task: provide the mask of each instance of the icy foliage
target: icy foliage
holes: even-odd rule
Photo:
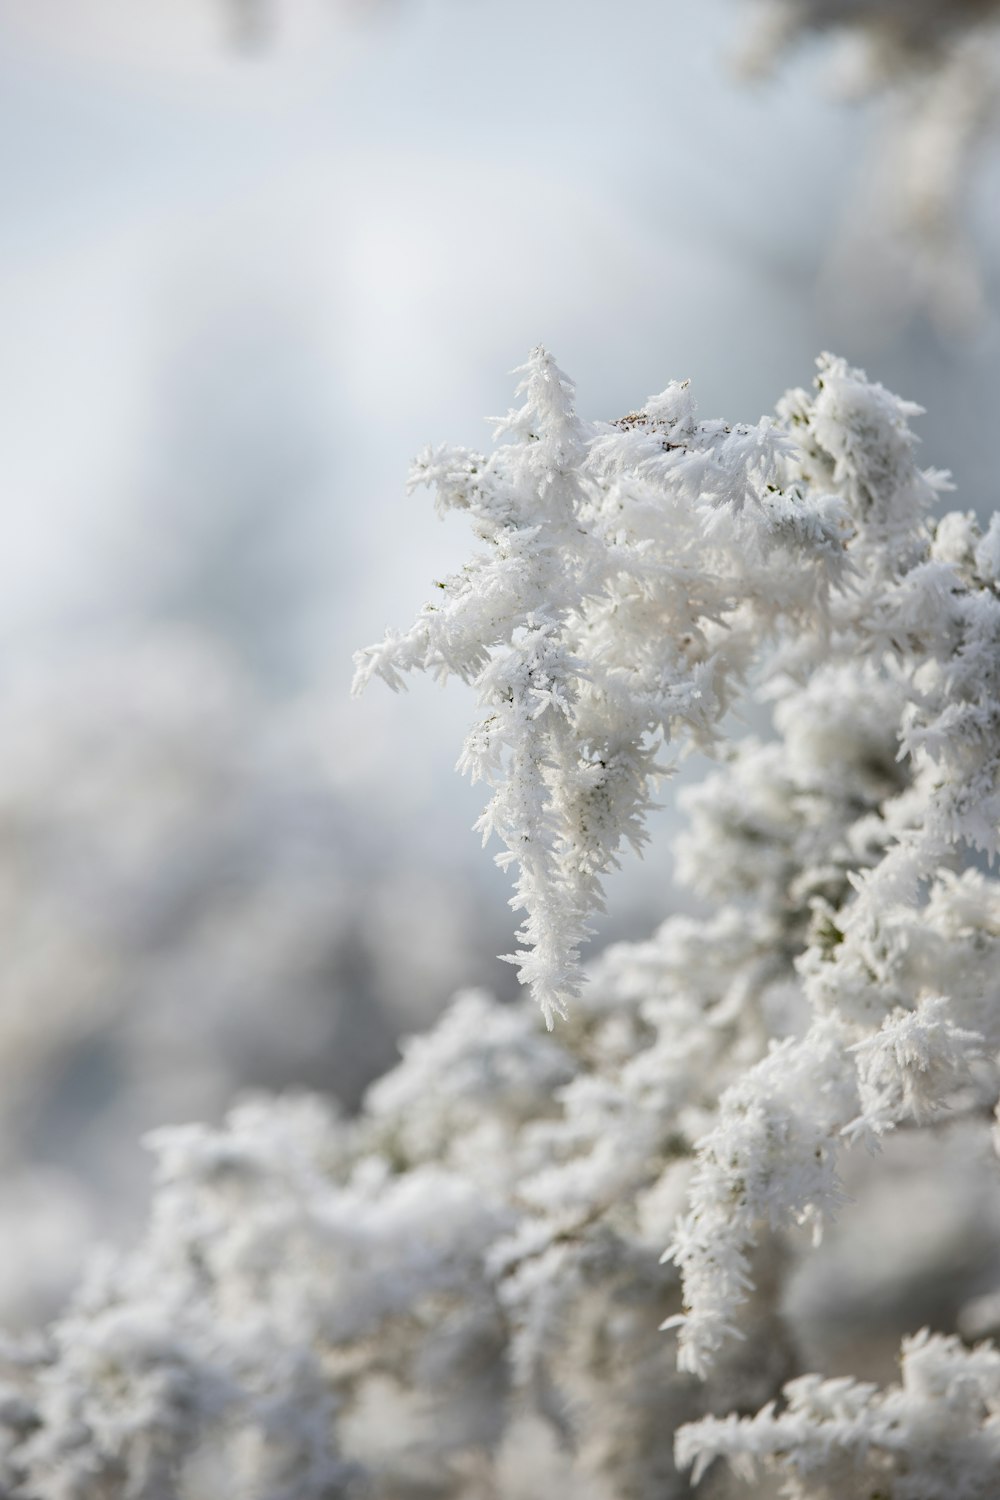
[[[714,1458],[724,1457],[738,1475],[751,1482],[759,1465],[785,1475],[787,1500],[853,1500],[876,1495],[891,1500],[987,1500],[995,1494],[1000,1464],[1000,1354],[990,1346],[967,1349],[955,1338],[932,1336],[925,1330],[902,1343],[901,1384],[885,1391],[847,1378],[824,1380],[810,1374],[786,1384],[781,1411],[771,1402],[752,1419],[709,1418],[680,1430],[677,1439],[678,1460],[695,1466],[696,1478]]]
[[[509,439],[487,456],[462,450],[427,451],[418,462],[414,480],[436,486],[439,508],[465,511],[483,548],[461,572],[442,582],[411,630],[358,654],[358,689],[377,673],[396,689],[413,669],[472,683],[485,713],[465,742],[460,768],[495,789],[479,827],[504,843],[497,863],[518,869],[514,906],[526,914],[515,959],[549,1023],[580,990],[580,948],[602,903],[600,878],[617,863],[622,841],[641,849],[663,746],[678,740],[710,747],[754,657],[755,647],[783,622],[815,619],[844,569],[845,506],[828,492],[781,486],[779,470],[793,451],[787,437],[767,418],[753,428],[697,421],[688,387],[676,384],[615,425],[587,426],[574,414],[572,387],[547,353],[537,349],[523,372],[524,403],[496,431]]]
[[[537,998],[508,1007],[471,990],[372,1087],[353,1120],[304,1097],[245,1102],[219,1130],[189,1125],[155,1133],[160,1179],[149,1230],[137,1248],[99,1263],[43,1343],[6,1348],[4,1483],[12,1500],[207,1500],[223,1491],[275,1500],[441,1500],[571,1494],[601,1500],[678,1500],[691,1494],[691,1470],[728,1456],[739,1475],[771,1465],[802,1500],[985,1500],[997,1470],[998,1354],[922,1333],[906,1342],[900,1390],[806,1374],[783,1309],[789,1269],[809,1254],[798,1225],[817,1233],[844,1204],[843,1152],[960,1121],[963,1152],[979,1171],[997,1097],[1000,884],[980,866],[997,847],[1000,668],[996,535],[961,513],[928,519],[943,477],[916,466],[909,405],[827,355],[812,391],[791,391],[772,420],[751,428],[699,421],[687,386],[675,386],[617,423],[588,427],[575,416],[567,378],[538,350],[502,443],[489,457],[439,449],[419,464],[445,504],[468,512],[482,549],[464,571],[442,583],[412,630],[360,655],[360,674],[399,683],[415,667],[468,680],[484,707],[462,759],[493,791],[482,829],[499,833],[527,912],[520,965]],[[677,868],[711,907],[668,919],[647,942],[613,945],[583,974],[578,952],[621,839],[638,845],[665,745],[708,748],[718,764],[689,794]],[[748,693],[773,710],[756,737],[734,735],[735,712]]]
[[[556,982],[573,973],[589,904],[622,836],[638,844],[657,744],[685,731],[708,745],[755,660],[757,690],[775,699],[777,743],[737,742],[723,771],[690,796],[693,830],[681,846],[681,869],[706,895],[744,903],[724,910],[765,932],[759,946],[773,967],[785,962],[800,982],[810,1021],[801,1034],[776,1039],[725,1095],[700,1147],[690,1204],[669,1252],[683,1271],[688,1309],[680,1322],[682,1366],[704,1374],[740,1306],[758,1226],[810,1222],[816,1234],[838,1203],[837,1154],[844,1136],[875,1137],[900,1122],[923,1123],[956,1099],[993,1089],[991,1060],[1000,1044],[993,976],[995,884],[971,869],[955,874],[962,848],[996,854],[1000,613],[991,540],[958,515],[933,528],[927,516],[944,476],[917,467],[908,420],[917,410],[834,358],[824,357],[814,392],[792,391],[778,407],[778,425],[740,431],[697,421],[687,387],[674,387],[608,429],[585,430],[574,415],[567,379],[538,350],[522,387],[529,401],[504,427],[516,438],[487,458],[441,453],[424,466],[446,503],[466,506],[495,553],[478,556],[406,635],[360,655],[360,680],[378,670],[395,687],[404,668],[456,671],[475,683],[490,712],[464,753],[499,786],[494,803],[523,810],[520,820],[487,814],[484,827],[502,831],[510,861],[522,845],[549,849],[522,869],[517,899],[530,913],[522,936],[540,947],[521,975],[535,984],[547,1020],[565,997]],[[603,820],[600,858],[594,858],[590,808],[572,796],[595,756],[606,761],[612,732],[614,756],[631,767],[631,796]],[[534,657],[539,620],[562,654],[543,691],[530,678],[496,705],[497,663]],[[669,711],[697,693],[698,717]],[[567,890],[575,898],[576,925],[564,922]]]

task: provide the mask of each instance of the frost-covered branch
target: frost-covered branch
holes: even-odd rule
[[[988,1089],[1000,1036],[993,987],[978,961],[983,932],[953,933],[956,898],[988,923],[997,888],[971,871],[955,881],[963,851],[997,852],[1000,756],[1000,617],[992,541],[959,515],[934,527],[927,517],[945,476],[917,466],[909,420],[918,410],[832,357],[823,357],[814,391],[789,392],[776,421],[745,430],[696,421],[688,388],[675,387],[609,428],[584,430],[573,414],[570,385],[540,350],[527,369],[525,406],[505,425],[519,439],[485,459],[439,455],[432,465],[443,503],[471,508],[480,534],[500,552],[477,557],[406,635],[360,655],[359,678],[422,667],[474,681],[491,711],[464,757],[498,785],[483,828],[502,832],[505,864],[521,858],[517,901],[528,909],[521,976],[534,986],[547,1021],[579,987],[578,948],[620,838],[640,835],[654,744],[682,733],[715,745],[724,713],[752,670],[756,690],[775,699],[776,746],[737,742],[725,770],[692,795],[693,832],[681,845],[681,870],[708,894],[748,900],[800,986],[808,1022],[768,1041],[733,1085],[702,1143],[689,1206],[669,1250],[683,1273],[686,1311],[679,1317],[681,1366],[703,1375],[730,1332],[750,1281],[750,1261],[761,1227],[810,1222],[817,1236],[840,1199],[836,1162],[845,1140],[932,1118],[965,1092]],[[580,776],[616,735],[631,771],[626,805],[606,803],[597,845],[589,806],[575,796]],[[557,666],[534,688],[540,622]],[[498,706],[492,692],[498,676],[516,713]],[[699,704],[698,715],[671,712],[678,699]],[[525,673],[515,691],[511,654]]]
[[[696,1479],[715,1458],[724,1458],[737,1476],[751,1483],[760,1468],[783,1475],[787,1500],[841,1500],[855,1496],[880,1496],[893,1500],[991,1500],[1000,1470],[1000,1353],[988,1345],[966,1349],[955,1339],[922,1332],[903,1342],[901,1384],[882,1391],[871,1384],[844,1378],[824,1380],[810,1374],[785,1386],[783,1410],[771,1403],[752,1418],[708,1418],[678,1431],[677,1456],[682,1466],[694,1465]]]
[[[917,470],[905,421],[912,411],[838,362],[824,363],[814,397],[794,392],[780,410],[800,441],[799,482],[831,484],[844,498],[854,521],[855,588],[834,598],[826,660],[819,664],[798,641],[773,667],[812,677],[802,685],[774,679],[780,703],[774,719],[792,755],[779,757],[787,787],[778,805],[805,797],[804,822],[822,826],[824,780],[853,797],[855,815],[829,856],[786,860],[785,889],[810,907],[811,923],[793,960],[813,1019],[806,1030],[760,1061],[721,1102],[718,1121],[703,1143],[690,1208],[670,1251],[683,1270],[688,1314],[681,1322],[681,1364],[703,1374],[732,1324],[747,1277],[747,1258],[761,1223],[811,1222],[817,1235],[838,1201],[836,1158],[844,1137],[863,1133],[870,1141],[902,1120],[931,1118],[973,1083],[973,1066],[1000,1046],[996,984],[980,959],[991,932],[998,886],[970,870],[958,881],[949,867],[976,850],[996,853],[1000,759],[996,634],[1000,619],[988,544],[967,517],[948,517],[935,531],[923,519],[940,477]],[[761,753],[752,746],[737,752],[735,766]],[[843,694],[838,709],[830,695],[835,683]],[[840,663],[852,663],[853,691]]]
[[[436,486],[439,507],[465,511],[484,550],[439,588],[410,631],[358,654],[357,690],[377,673],[396,689],[413,669],[462,678],[474,687],[485,714],[466,740],[459,767],[494,790],[478,828],[503,842],[498,864],[518,870],[513,906],[526,912],[515,960],[549,1023],[580,990],[580,950],[602,901],[601,877],[617,864],[622,841],[641,849],[663,747],[677,742],[711,746],[760,646],[784,620],[807,630],[823,620],[830,592],[844,577],[843,506],[832,496],[782,484],[780,472],[792,445],[770,421],[747,427],[697,421],[689,388],[676,384],[618,423],[586,426],[574,413],[572,386],[544,349],[532,354],[519,390],[526,401],[497,428],[509,440],[487,456],[443,448],[419,460],[414,480]]]

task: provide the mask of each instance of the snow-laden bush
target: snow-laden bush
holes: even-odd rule
[[[359,655],[359,682],[421,669],[472,683],[482,707],[460,762],[491,791],[480,829],[499,838],[524,918],[515,961],[532,998],[510,1008],[468,991],[370,1092],[356,1119],[338,1118],[310,1098],[248,1101],[218,1131],[194,1126],[158,1132],[159,1185],[148,1233],[136,1250],[101,1262],[44,1341],[6,1348],[5,1493],[23,1500],[200,1500],[221,1492],[280,1500],[341,1496],[680,1497],[718,1456],[741,1478],[772,1465],[809,1500],[987,1500],[998,1468],[998,1354],[922,1333],[905,1342],[901,1388],[807,1374],[786,1290],[813,1237],[837,1214],[851,1235],[842,1170],[897,1132],[962,1130],[955,1170],[981,1172],[983,1199],[994,1185],[981,1156],[997,1095],[1000,885],[987,871],[1000,824],[1000,522],[982,531],[969,514],[928,518],[944,476],[917,467],[908,404],[827,356],[812,391],[794,390],[756,427],[699,420],[687,385],[675,385],[616,423],[587,425],[574,414],[571,383],[537,350],[491,454],[441,448],[421,456],[415,475],[470,520],[480,548],[462,571],[439,582],[413,628]],[[622,842],[640,845],[657,780],[690,747],[712,753],[717,765],[689,794],[677,870],[707,902],[703,914],[671,916],[647,943],[615,945],[584,971],[580,954]],[[739,705],[771,704],[772,730],[756,739],[738,732]],[[729,1481],[718,1464],[706,1483],[719,1495]]]

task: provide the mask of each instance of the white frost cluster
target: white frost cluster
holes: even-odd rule
[[[772,1402],[752,1418],[709,1418],[680,1430],[676,1441],[679,1462],[695,1466],[695,1479],[714,1458],[725,1458],[737,1475],[752,1483],[759,1467],[784,1475],[787,1500],[852,1500],[872,1496],[902,1500],[993,1500],[1000,1471],[1000,1353],[988,1345],[966,1349],[957,1338],[931,1335],[925,1329],[902,1343],[900,1385],[886,1390],[846,1378],[823,1380],[810,1374],[787,1383],[780,1412]]]
[[[2,1492],[16,1500],[213,1500],[221,1491],[271,1500],[467,1500],[575,1495],[588,1500],[681,1500],[713,1459],[775,1468],[799,1500],[988,1500],[997,1474],[998,1353],[923,1334],[906,1341],[900,1390],[810,1375],[783,1310],[788,1271],[835,1212],[849,1217],[841,1176],[845,1150],[960,1120],[967,1142],[987,1143],[1000,1087],[1000,884],[985,868],[1000,828],[1000,632],[996,532],[961,513],[929,519],[943,477],[917,467],[908,405],[828,355],[812,391],[794,391],[756,428],[699,421],[687,386],[676,386],[616,423],[588,426],[575,416],[568,379],[537,350],[500,446],[489,456],[439,449],[419,464],[445,505],[467,512],[481,546],[471,564],[439,586],[412,630],[360,655],[360,680],[378,672],[395,686],[414,668],[467,679],[483,707],[462,759],[493,791],[482,829],[499,835],[526,915],[519,964],[536,998],[508,1007],[471,990],[370,1089],[356,1118],[338,1118],[309,1098],[248,1101],[218,1130],[192,1126],[157,1133],[161,1177],[149,1230],[138,1248],[99,1264],[44,1340],[4,1348]],[[711,750],[715,769],[688,797],[678,868],[710,906],[668,919],[647,942],[615,944],[583,974],[578,953],[621,840],[638,845],[665,745]],[[749,693],[773,712],[756,737],[731,737],[735,714]]]
[[[688,386],[674,385],[616,424],[585,425],[574,413],[572,386],[545,350],[534,351],[519,389],[526,402],[496,429],[507,440],[488,455],[450,449],[427,451],[418,462],[414,480],[436,486],[439,508],[465,511],[483,548],[461,572],[442,582],[410,631],[358,654],[357,689],[377,673],[396,689],[413,669],[472,683],[484,712],[462,750],[461,769],[494,789],[479,828],[504,843],[497,863],[518,869],[514,906],[526,913],[516,959],[521,981],[530,985],[548,1024],[580,990],[580,949],[601,902],[601,876],[614,866],[623,840],[640,849],[665,746],[677,741],[710,747],[762,641],[794,621],[807,628],[844,572],[845,506],[833,493],[781,482],[793,449],[787,435],[767,419],[752,427],[697,421]]]
[[[834,358],[823,357],[814,392],[791,391],[778,407],[778,424],[737,431],[696,420],[687,387],[673,387],[618,423],[586,432],[573,413],[570,385],[542,351],[535,352],[522,387],[529,401],[501,430],[515,438],[488,458],[440,454],[424,467],[446,503],[467,506],[493,552],[479,555],[407,634],[359,656],[360,680],[379,670],[395,687],[404,668],[456,671],[475,683],[490,712],[464,755],[489,740],[496,805],[531,809],[523,820],[485,818],[506,842],[505,862],[548,841],[548,864],[529,852],[515,899],[529,911],[522,978],[534,983],[548,1021],[565,998],[557,983],[574,972],[587,906],[600,898],[592,876],[612,862],[622,837],[638,843],[657,743],[686,730],[709,745],[748,672],[775,703],[776,744],[736,743],[725,769],[689,798],[694,816],[680,866],[705,894],[739,902],[732,915],[764,927],[767,962],[794,970],[808,1021],[797,1034],[771,1037],[759,1060],[725,1093],[700,1149],[690,1202],[669,1252],[683,1270],[687,1307],[681,1323],[681,1366],[704,1375],[741,1305],[759,1225],[811,1222],[816,1233],[840,1200],[835,1161],[844,1136],[876,1136],[900,1122],[922,1123],[959,1099],[990,1096],[999,1037],[994,970],[996,883],[970,869],[958,875],[963,852],[998,853],[1000,745],[1000,617],[993,548],[968,517],[927,520],[945,476],[918,468],[908,420],[917,410]],[[561,690],[495,710],[496,663],[519,653],[540,618],[561,649]],[[592,820],[572,794],[607,739],[595,742],[596,725],[630,767],[633,794],[602,823],[601,861],[593,857]],[[499,574],[510,598],[512,554],[517,608],[493,611]],[[695,691],[703,716],[671,714],[671,700]],[[656,672],[668,699],[626,697]],[[457,631],[468,632],[471,615],[479,631],[459,661],[449,651]],[[542,499],[529,528],[523,504],[534,486]],[[577,926],[561,922],[568,889],[576,899]],[[553,739],[538,738],[549,713]]]

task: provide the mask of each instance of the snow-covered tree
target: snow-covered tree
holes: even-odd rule
[[[1000,1469],[1000,1355],[988,1343],[966,1348],[951,1329],[907,1332],[900,1385],[809,1369],[807,1330],[790,1290],[823,1228],[848,1256],[852,1216],[892,1193],[894,1140],[933,1142],[942,1172],[1000,1226],[1000,1185],[990,1144],[1000,1046],[1000,883],[988,871],[1000,827],[1000,522],[930,513],[945,476],[917,466],[910,405],[828,355],[811,390],[794,390],[756,427],[699,419],[689,386],[676,384],[616,422],[587,424],[575,414],[571,382],[537,349],[491,453],[439,448],[421,455],[414,476],[470,520],[479,548],[463,570],[439,582],[413,628],[359,654],[359,684],[378,673],[395,687],[415,668],[468,681],[481,705],[459,764],[491,792],[480,831],[499,840],[523,918],[515,961],[530,997],[506,1007],[481,990],[464,992],[347,1119],[309,1096],[248,1099],[217,1129],[189,1125],[155,1133],[159,1181],[149,1228],[136,1249],[102,1258],[47,1336],[5,1345],[3,1492],[17,1500],[199,1500],[225,1492],[271,1500],[567,1495],[634,1500],[731,1493],[771,1469],[797,1500],[988,1500]],[[713,758],[687,795],[676,869],[706,903],[700,913],[669,916],[648,942],[616,944],[585,967],[581,952],[622,844],[641,846],[655,786],[689,749]],[[955,1267],[946,1241],[922,1274],[951,1276],[964,1328],[988,1332],[1000,1279],[1000,1249]],[[904,1279],[921,1235],[893,1240],[891,1274]],[[741,706],[755,703],[756,735],[740,729]]]

